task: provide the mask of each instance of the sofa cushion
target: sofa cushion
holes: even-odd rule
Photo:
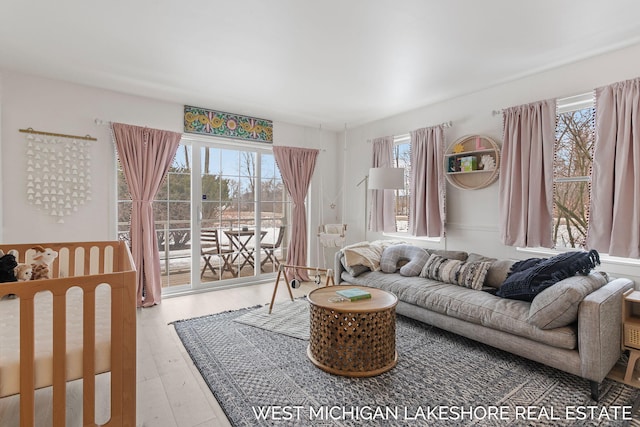
[[[404,276],[418,276],[421,272],[430,255],[422,248],[411,245],[394,245],[384,249],[381,256],[380,265],[382,271],[386,273],[393,273],[397,271],[399,266],[398,263],[402,260],[408,260],[408,262],[399,268],[399,273]]]
[[[404,277],[398,274],[389,274],[381,272],[367,272],[357,277],[351,277],[346,271],[341,274],[342,281],[350,284],[380,288],[396,295],[399,301],[472,323],[520,336],[556,347],[567,349],[575,349],[577,345],[577,329],[574,325],[548,330],[544,330],[534,326],[527,322],[531,303],[527,302],[500,298],[483,291],[479,291],[426,278],[412,277]],[[482,341],[482,336],[477,336],[477,340]]]
[[[529,323],[542,329],[551,329],[569,325],[577,320],[578,316],[578,307],[581,302],[587,295],[603,286],[607,283],[607,278],[599,272],[593,272],[586,276],[575,276],[561,281],[546,289],[536,296],[531,304],[529,315],[527,319]]]
[[[588,274],[590,270],[600,263],[599,254],[595,249],[588,252],[582,251],[565,252],[547,259],[531,259],[515,263],[512,267],[512,271],[496,294],[501,297],[528,301],[532,301],[536,295],[555,283],[579,273]]]
[[[481,290],[484,284],[484,280],[491,263],[487,262],[466,262],[444,258],[433,253],[427,261],[421,273],[421,277],[425,277],[477,290]]]

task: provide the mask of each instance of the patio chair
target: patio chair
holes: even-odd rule
[[[261,249],[263,249],[266,255],[264,259],[261,262],[261,270],[267,262],[271,261],[276,269],[280,264],[280,262],[275,255],[276,250],[281,247],[285,232],[285,225],[280,225],[277,238],[275,242],[271,244],[267,243],[261,243]]]
[[[216,268],[212,265],[211,260],[213,256],[218,256],[223,262],[221,269],[221,276],[225,271],[230,271],[235,276],[236,274],[230,261],[234,251],[229,248],[221,246],[217,229],[203,229],[201,232],[201,254],[205,264],[203,267],[201,274],[201,278],[202,278],[207,268],[216,276]]]

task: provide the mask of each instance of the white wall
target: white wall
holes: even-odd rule
[[[493,115],[491,111],[550,98],[560,98],[587,92],[597,87],[640,76],[640,44],[631,47],[578,62],[559,68],[496,86],[480,91],[368,124],[347,132],[348,146],[344,160],[349,166],[345,186],[347,193],[345,205],[347,221],[350,225],[349,243],[362,240],[364,231],[364,191],[362,187],[356,189],[356,183],[364,177],[371,162],[371,144],[366,141],[380,136],[405,134],[418,128],[435,125],[448,121],[453,121],[453,127],[445,129],[446,145],[465,135],[482,134],[490,136],[502,145],[502,115]],[[421,246],[464,250],[478,252],[497,257],[526,258],[534,255],[517,251],[500,243],[498,229],[498,182],[479,190],[462,190],[447,184],[447,238],[439,243],[417,241]],[[635,267],[606,264],[604,268],[619,275],[640,276]],[[382,234],[369,232],[368,240],[382,238]],[[474,72],[471,65],[467,72]]]
[[[179,132],[183,131],[183,105],[31,76],[8,71],[0,71],[0,177],[1,191],[0,221],[2,225],[0,241],[11,243],[102,240],[107,240],[116,238],[115,217],[115,156],[109,126],[95,124],[96,118],[106,121],[119,122]],[[71,216],[65,218],[65,224],[58,224],[57,219],[43,214],[27,202],[26,183],[25,134],[18,131],[29,127],[42,131],[78,135],[89,134],[99,139],[91,144],[93,199]],[[274,122],[274,145],[298,146],[321,149],[309,196],[311,221],[309,225],[314,241],[319,218],[320,182],[333,193],[342,177],[327,172],[336,165],[337,133]],[[316,253],[312,244],[312,260],[315,260]],[[215,102],[204,107],[215,108]]]

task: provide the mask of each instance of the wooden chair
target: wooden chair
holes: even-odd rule
[[[221,246],[217,229],[203,229],[201,232],[201,253],[202,257],[205,262],[201,274],[201,278],[202,278],[207,268],[215,275],[217,274],[215,268],[211,263],[211,258],[214,256],[218,256],[223,261],[223,265],[221,269],[221,276],[225,271],[230,271],[235,276],[236,274],[230,261],[234,251],[229,248]]]
[[[281,246],[284,236],[285,232],[285,225],[280,225],[277,238],[275,242],[271,244],[261,244],[261,248],[265,251],[266,256],[261,262],[261,270],[267,262],[271,261],[276,268],[281,264],[275,255],[275,251]]]

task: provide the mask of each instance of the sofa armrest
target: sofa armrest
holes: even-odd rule
[[[341,282],[341,276],[343,271],[346,271],[341,261],[344,256],[342,250],[338,250],[335,254],[334,261],[334,283],[338,286]]]
[[[580,304],[578,315],[578,343],[581,362],[581,371],[583,377],[599,383],[603,380],[618,360],[621,353],[621,320],[622,298],[625,291],[634,287],[634,283],[628,279],[620,278],[612,281],[587,296]]]

